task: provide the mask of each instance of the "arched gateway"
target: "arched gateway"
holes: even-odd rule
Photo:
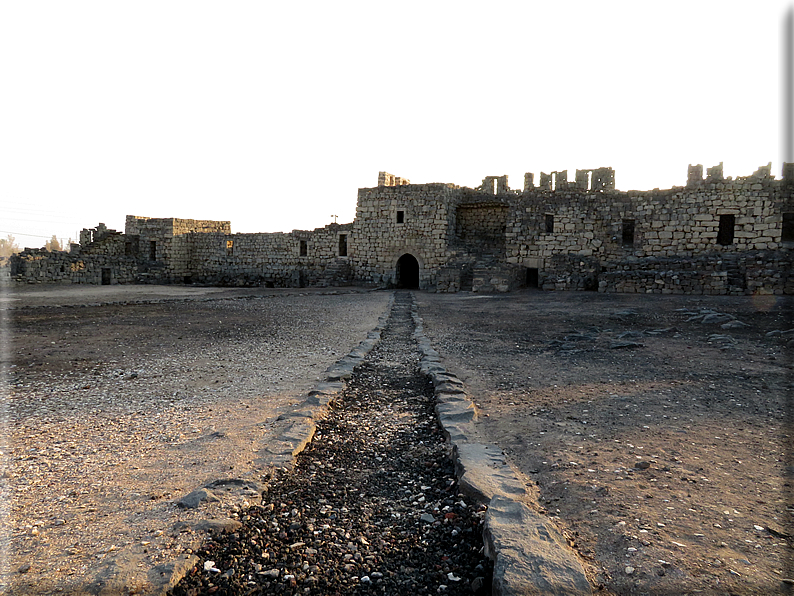
[[[408,252],[399,258],[396,265],[396,284],[398,288],[414,289],[418,289],[419,285],[419,264],[416,258]]]

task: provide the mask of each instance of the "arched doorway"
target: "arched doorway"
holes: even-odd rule
[[[413,255],[406,253],[398,259],[396,267],[396,284],[398,288],[415,289],[419,288],[419,264],[417,260]]]

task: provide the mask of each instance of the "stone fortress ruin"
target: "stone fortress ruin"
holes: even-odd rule
[[[537,184],[532,173],[525,174],[523,190],[509,189],[507,176],[487,176],[477,189],[445,183],[411,184],[408,180],[380,171],[377,187],[359,189],[355,220],[348,224],[332,224],[308,232],[231,234],[230,222],[127,216],[124,234],[101,225],[81,231],[80,242],[67,251],[25,250],[11,259],[11,278],[18,283],[163,283],[287,287],[360,285],[417,288],[440,292],[507,292],[526,285],[544,289],[681,294],[794,294],[794,197],[794,164],[784,164],[782,180],[771,175],[771,164],[746,177],[724,178],[722,164],[703,171],[702,165],[689,166],[686,186],[646,191],[616,191],[614,169],[577,170],[572,182],[565,171],[540,174]]]

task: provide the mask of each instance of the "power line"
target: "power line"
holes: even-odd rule
[[[17,235],[22,236],[35,237],[51,239],[52,235],[45,236],[20,232],[14,232],[4,231],[0,230],[0,233],[7,234]]]

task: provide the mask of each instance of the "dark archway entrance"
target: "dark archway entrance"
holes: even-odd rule
[[[418,289],[419,285],[419,264],[416,258],[410,254],[405,254],[397,260],[396,271],[396,283],[398,288]]]

